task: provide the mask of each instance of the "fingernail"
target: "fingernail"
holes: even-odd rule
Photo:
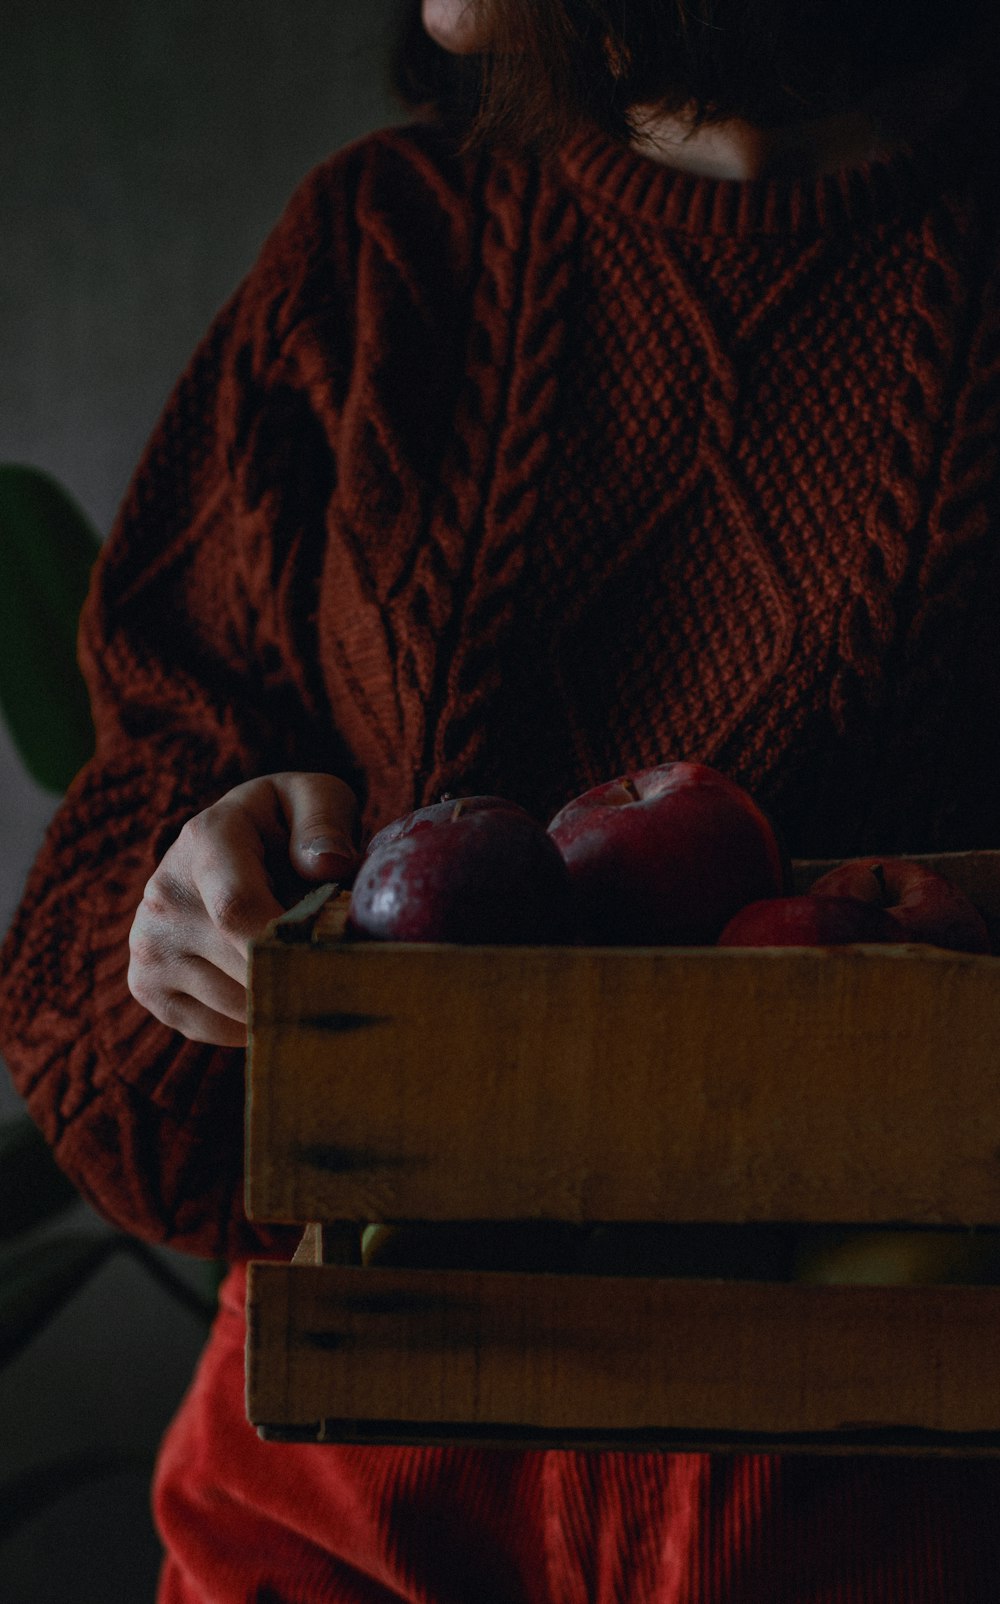
[[[355,849],[346,837],[318,836],[302,843],[301,850],[306,857],[318,859],[323,856],[331,855],[353,862],[357,855]]]

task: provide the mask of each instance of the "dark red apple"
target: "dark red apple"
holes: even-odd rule
[[[968,897],[941,874],[920,863],[901,858],[868,857],[847,861],[818,879],[809,890],[815,898],[851,896],[889,911],[902,933],[899,939],[973,953],[989,953],[992,949],[989,933],[982,916]]]
[[[486,793],[459,798],[444,795],[438,802],[419,808],[392,821],[373,835],[366,849],[366,856],[371,856],[392,842],[404,836],[423,832],[444,822],[450,822],[459,803],[461,815],[490,811],[504,810],[513,811],[523,817],[530,817],[522,806],[508,799]]]
[[[905,939],[891,915],[875,904],[846,896],[815,897],[808,894],[756,901],[737,912],[721,933],[718,944],[725,947],[818,946],[869,943],[899,942]]]
[[[570,870],[577,902],[577,922],[584,939],[595,944],[633,945],[711,945],[734,913],[748,902],[780,895],[785,886],[782,855],[772,826],[748,794],[732,780],[706,765],[678,761],[643,770],[599,785],[568,802],[549,823],[549,832]]]
[[[571,886],[565,863],[542,825],[518,805],[500,798],[477,796],[432,804],[388,825],[374,837],[353,885],[347,923],[348,934],[370,940],[502,944],[547,944],[571,938]]]

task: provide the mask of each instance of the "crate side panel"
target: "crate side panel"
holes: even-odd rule
[[[292,1267],[264,1264],[251,1267],[248,1416],[254,1424],[304,1425],[330,1417],[356,1421],[437,1422],[558,1432],[685,1431],[774,1434],[867,1431],[993,1432],[1000,1430],[1000,1375],[995,1348],[1000,1289],[827,1287],[566,1276]]]
[[[997,961],[914,949],[797,952],[377,947],[269,947],[255,953],[248,1169],[250,1214],[261,1220],[481,1219],[906,1221],[930,1224],[1000,1222],[1000,1101],[994,1093],[1000,1040]]]

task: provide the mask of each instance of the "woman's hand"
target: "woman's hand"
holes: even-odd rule
[[[162,1022],[194,1041],[229,1047],[246,1046],[246,982],[249,945],[269,921],[286,911],[274,892],[291,870],[304,881],[319,882],[349,878],[359,858],[354,843],[359,812],[354,794],[340,779],[324,774],[291,772],[268,775],[239,785],[187,822],[148,882],[130,932],[129,988],[134,998]]]

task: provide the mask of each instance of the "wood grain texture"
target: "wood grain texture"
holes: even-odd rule
[[[252,1264],[249,1285],[248,1412],[251,1423],[309,1430],[317,1421],[341,1418],[348,1436],[365,1422],[393,1421],[395,1436],[436,1421],[439,1441],[449,1438],[448,1424],[525,1441],[607,1440],[607,1434],[665,1439],[692,1431],[727,1440],[797,1435],[809,1439],[867,1434],[885,1444],[941,1434],[1000,1434],[1000,1367],[996,1362],[996,1333],[1000,1326],[1000,1289],[817,1287],[605,1277],[291,1267]]]
[[[1000,960],[915,948],[761,950],[513,948],[356,944],[343,940],[345,897],[316,898],[252,949],[247,1129],[247,1209],[257,1220],[311,1222],[293,1265],[250,1264],[248,1285],[247,1414],[263,1436],[277,1440],[738,1451],[1000,1454],[1000,1287],[993,1285],[828,1285],[827,1278],[870,1279],[875,1261],[903,1280],[997,1279],[994,1241],[914,1232],[823,1240],[786,1280],[772,1267],[767,1222],[821,1225],[1000,1225]],[[928,859],[974,895],[996,930],[1000,918],[1000,853]],[[678,1246],[714,1221],[759,1233],[712,1242],[712,1254],[736,1252],[736,1271],[676,1270]],[[833,864],[796,864],[801,890]],[[603,1242],[604,1274],[589,1273],[595,1244]],[[360,1239],[363,1223],[398,1222]]]
[[[253,952],[247,1209],[265,1221],[426,1219],[773,1220],[987,1224],[1000,1222],[1000,960],[914,948],[775,950],[496,948],[341,944],[301,946],[274,944]]]

